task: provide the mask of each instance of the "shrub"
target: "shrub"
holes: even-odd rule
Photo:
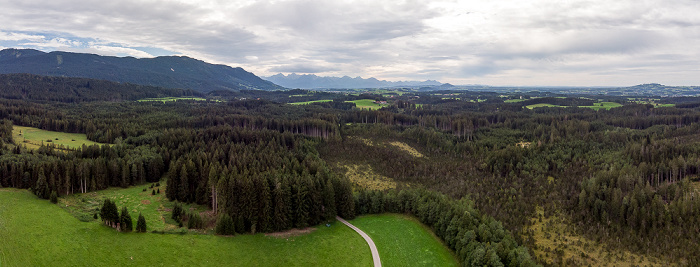
[[[51,196],[50,194],[50,199],[51,203],[56,204],[58,201],[58,197],[56,191],[52,191]]]
[[[202,229],[203,227],[203,221],[200,215],[196,212],[193,213],[188,215],[189,218],[188,223],[188,229]]]
[[[235,232],[233,219],[227,214],[223,213],[224,214],[221,214],[217,222],[217,224],[215,230],[216,234],[223,235],[233,235]]]
[[[172,219],[179,222],[181,221],[182,209],[182,205],[177,202],[175,202],[172,212]]]
[[[156,194],[155,190],[152,190],[152,195],[155,195]]]

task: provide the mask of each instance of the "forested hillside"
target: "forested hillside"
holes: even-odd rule
[[[48,53],[29,49],[5,49],[0,52],[0,73],[4,74],[15,73],[27,73],[39,75],[90,78],[152,86],[171,88],[190,89],[202,92],[207,92],[215,90],[238,90],[245,89],[278,90],[283,88],[242,69],[221,65],[210,64],[193,58],[172,56],[139,59],[131,57],[113,57],[90,54],[63,52],[57,51]]]
[[[445,100],[444,93],[411,93],[391,99],[381,95],[371,96],[391,103],[380,110],[362,110],[341,105],[343,99],[357,96],[334,95],[336,101],[295,106],[263,99],[267,96],[283,99],[282,93],[247,91],[248,97],[262,100],[238,100],[233,95],[221,101],[133,102],[75,96],[75,101],[24,98],[0,99],[1,139],[0,186],[31,189],[38,197],[47,198],[55,191],[59,196],[114,187],[124,187],[159,181],[167,184],[166,196],[173,201],[206,205],[235,233],[270,232],[322,223],[339,215],[346,218],[368,213],[396,212],[412,214],[434,231],[458,256],[464,265],[527,266],[537,263],[563,265],[564,259],[531,256],[536,244],[531,226],[538,217],[536,208],[543,207],[545,216],[564,216],[573,232],[604,243],[607,249],[624,249],[655,257],[668,264],[697,265],[700,239],[700,200],[698,196],[700,110],[694,107],[682,108],[626,103],[624,107],[597,110],[576,107],[527,109],[518,103],[505,103],[500,94],[471,93]],[[85,147],[74,150],[57,150],[48,145],[32,151],[11,138],[11,125],[30,126],[48,130],[88,134],[88,139],[110,145]],[[369,190],[347,178],[347,166],[363,166],[397,185],[383,190]],[[591,100],[567,98],[556,100],[586,106]],[[133,99],[149,88],[141,87],[119,99]],[[49,83],[61,83],[61,79],[25,76]],[[414,149],[414,154],[396,147],[398,143]],[[8,88],[7,95],[16,95],[21,89]],[[566,264],[587,266],[587,262],[570,262]]]

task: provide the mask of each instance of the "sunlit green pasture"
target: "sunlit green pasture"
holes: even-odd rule
[[[63,146],[67,148],[74,149],[80,148],[84,144],[89,146],[92,145],[104,145],[102,144],[88,140],[86,134],[68,133],[49,131],[31,127],[18,126],[14,125],[13,128],[13,139],[16,144],[25,146],[30,149],[34,149],[38,148],[43,144],[47,145],[52,144],[59,146]]]

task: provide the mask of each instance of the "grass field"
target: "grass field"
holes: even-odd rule
[[[549,104],[545,103],[541,103],[539,104],[535,104],[526,106],[526,108],[531,109],[542,107],[561,107],[563,106]]]
[[[37,128],[20,126],[15,125],[13,128],[13,138],[16,144],[23,145],[30,149],[36,149],[40,147],[42,143],[47,145],[50,144],[61,145],[73,149],[80,148],[83,144],[88,145],[104,145],[102,144],[88,140],[85,134],[67,133],[42,130]],[[47,141],[51,139],[51,143]]]
[[[598,103],[594,103],[593,106],[580,106],[578,107],[585,108],[590,108],[596,110],[604,109],[608,110],[612,108],[620,107],[623,105],[618,103],[612,102],[600,102]],[[535,104],[526,106],[526,108],[531,109],[537,108],[540,107],[565,107],[563,106],[556,105],[545,103],[541,103],[539,104]]]
[[[262,234],[225,237],[212,235],[188,234],[120,233],[97,222],[81,222],[59,207],[45,200],[40,200],[26,190],[0,189],[0,266],[209,266],[371,266],[372,262],[370,251],[364,240],[348,227],[336,222],[329,227],[319,226],[311,233],[303,235],[283,238],[272,237]]]
[[[349,222],[368,234],[376,244],[383,266],[459,266],[457,259],[443,243],[425,226],[412,217],[396,214],[382,214],[380,215],[370,215],[362,216]]]
[[[375,100],[369,99],[360,99],[362,100],[347,101],[345,102],[350,102],[355,103],[357,108],[364,109],[378,109],[384,106],[384,105],[379,104],[375,103]]]
[[[334,100],[313,100],[315,101],[298,102],[290,103],[288,104],[295,105],[302,105],[314,103],[319,102],[330,102]]]
[[[204,101],[206,101],[206,99],[197,97],[165,97],[161,98],[149,98],[137,100],[139,102],[163,102],[163,103],[172,101],[185,100]]]
[[[582,106],[580,107],[586,108],[590,108],[596,110],[604,109],[608,110],[612,108],[620,107],[623,105],[618,103],[612,102],[600,102],[598,103],[594,103],[594,105],[592,106]]]
[[[504,103],[516,103],[525,101],[528,99],[507,99],[509,100],[505,100]]]

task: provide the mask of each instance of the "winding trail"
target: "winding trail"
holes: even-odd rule
[[[375,244],[371,238],[365,233],[361,230],[338,216],[336,216],[336,219],[349,227],[355,231],[363,237],[368,244],[370,248],[373,259],[374,265],[376,267],[381,267],[381,263],[378,251]]]

